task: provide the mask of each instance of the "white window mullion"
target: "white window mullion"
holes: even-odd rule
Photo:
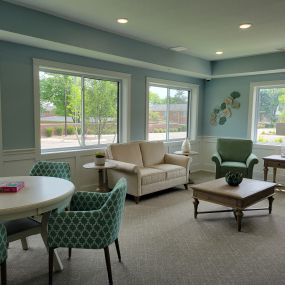
[[[170,105],[170,88],[167,88],[167,102],[166,106],[167,104],[166,108],[167,106],[166,117],[166,141],[169,141],[169,119],[170,115],[169,117]]]
[[[87,130],[86,131],[85,120],[85,91],[84,87],[85,85],[84,78],[82,75],[81,80],[81,114],[82,118],[81,125],[81,138],[82,146],[85,146],[85,133]]]

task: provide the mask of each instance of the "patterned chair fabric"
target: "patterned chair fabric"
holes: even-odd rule
[[[125,178],[121,178],[117,183],[111,192],[107,193],[89,192],[76,192],[73,197],[71,202],[70,211],[61,212],[55,211],[51,213],[48,223],[48,247],[53,248],[62,247],[75,248],[98,249],[107,247],[117,239],[121,222],[125,202],[125,198],[127,190],[127,183]]]
[[[0,264],[2,264],[7,258],[7,238],[6,227],[2,224],[0,224]]]
[[[38,161],[33,167],[30,172],[30,176],[45,176],[61,178],[68,180],[71,180],[71,172],[69,163],[65,162],[44,161]]]

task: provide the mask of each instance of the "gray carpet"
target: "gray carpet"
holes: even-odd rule
[[[242,232],[237,232],[235,220],[232,213],[220,213],[200,215],[196,221],[193,217],[192,190],[186,190],[180,189],[172,189],[144,199],[137,206],[130,198],[126,202],[125,214],[119,238],[123,263],[118,262],[114,244],[110,249],[111,260],[114,284],[228,284],[285,284],[285,193],[276,193],[273,205],[273,212],[270,216],[266,211],[246,212],[242,224]],[[10,244],[8,262],[8,284],[48,284],[48,256],[39,235],[29,238],[31,248],[27,251],[23,251],[19,241]],[[69,284],[108,284],[107,275],[103,250],[82,250],[74,249],[72,259],[67,261],[67,249],[58,250],[64,266],[64,271],[54,274],[54,284],[64,285]],[[200,172],[191,174],[192,179],[197,183],[214,178],[212,174]],[[205,202],[200,202],[199,210],[214,209],[223,209],[223,207]],[[267,206],[267,200],[258,204],[258,206]]]

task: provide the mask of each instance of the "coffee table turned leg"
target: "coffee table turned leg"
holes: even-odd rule
[[[196,219],[197,218],[198,210],[199,200],[196,198],[195,197],[193,202],[194,206],[194,218]]]
[[[269,205],[269,209],[268,207],[269,211],[269,214],[271,214],[272,210],[272,206],[274,198],[272,197],[274,196],[270,196],[269,198],[268,196]]]
[[[236,209],[233,209],[233,213],[236,221],[237,221]]]
[[[241,223],[243,215],[243,213],[240,209],[236,209],[236,211],[235,211],[237,223],[239,233],[241,230]]]

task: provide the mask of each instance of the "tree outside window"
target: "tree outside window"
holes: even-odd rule
[[[83,76],[53,72],[40,71],[40,98],[41,128],[41,149],[56,149],[72,147],[82,147],[105,144],[115,142],[118,136],[117,129],[118,106],[119,82],[104,80],[86,78]]]
[[[256,141],[260,143],[271,144],[279,144],[285,142],[285,137],[280,132],[276,131],[276,127],[279,127],[279,124],[285,124],[285,87],[271,87],[269,86],[265,88],[258,88],[257,91],[256,119],[257,121],[255,133]]]

